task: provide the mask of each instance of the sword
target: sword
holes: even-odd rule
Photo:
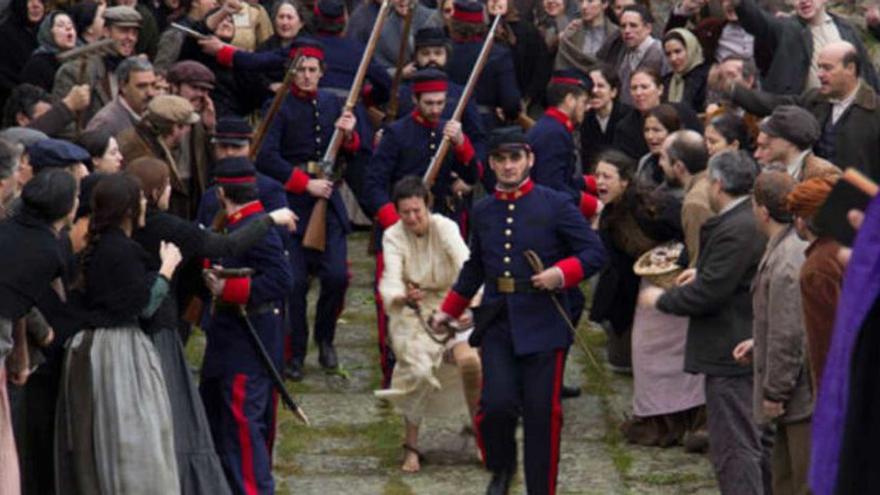
[[[239,313],[247,328],[253,344],[259,354],[261,362],[273,381],[275,387],[279,393],[285,406],[299,419],[307,426],[311,426],[309,420],[304,412],[294,401],[292,397],[285,387],[281,377],[250,319],[249,319],[244,305],[239,305]]]
[[[593,365],[597,370],[602,371],[603,369],[598,363],[595,357],[574,326],[569,316],[568,312],[562,305],[558,298],[556,293],[549,291],[547,292],[554,304],[557,310],[567,325],[572,334],[574,339],[578,346],[587,356]],[[542,261],[535,251],[531,250],[525,250],[523,254],[535,273],[537,274],[543,271],[544,267]]]

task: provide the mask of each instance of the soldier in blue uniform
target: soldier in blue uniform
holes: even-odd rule
[[[318,276],[321,286],[317,307],[314,336],[319,352],[319,362],[326,370],[337,370],[338,362],[333,344],[338,316],[343,307],[348,280],[346,236],[350,230],[348,214],[333,180],[316,177],[321,159],[335,129],[340,129],[344,136],[339,154],[342,161],[360,148],[360,138],[355,130],[356,120],[352,112],[343,112],[339,100],[333,95],[317,87],[324,71],[324,53],[320,44],[313,40],[301,38],[297,42],[294,62],[297,67],[289,97],[285,99],[268,130],[257,160],[257,169],[284,184],[290,207],[297,215],[301,226],[307,226],[317,197],[329,200],[326,230],[326,247],[323,252],[304,247],[301,240],[306,227],[297,230],[289,247],[290,261],[294,271],[295,283],[289,306],[292,331],[292,357],[287,370],[292,379],[302,379],[309,333],[306,312],[306,298],[311,277]]]
[[[433,68],[445,71],[451,50],[451,43],[443,29],[434,27],[426,27],[418,30],[415,35],[415,50],[412,70]],[[477,153],[478,158],[483,162],[486,157],[486,132],[474,98],[470,98],[466,106],[461,120],[464,132],[470,139]],[[449,80],[447,91],[447,101],[441,119],[450,119],[463,93],[465,87]],[[399,115],[405,115],[413,109],[412,90],[410,84],[401,85],[399,100]]]
[[[511,122],[516,120],[521,110],[521,96],[517,85],[513,57],[508,47],[497,43],[493,46],[486,64],[476,86],[474,95],[486,129],[490,130],[500,125],[495,109],[501,109],[505,121]],[[447,68],[451,80],[461,85],[465,85],[475,65],[488,30],[482,2],[460,0],[455,2],[450,26],[450,33],[453,41],[452,55]]]
[[[464,235],[467,231],[468,211],[467,198],[459,195],[478,179],[480,166],[473,146],[458,121],[447,121],[441,118],[446,103],[447,75],[440,70],[428,68],[417,72],[413,78],[412,87],[415,103],[415,109],[386,128],[366,175],[364,197],[369,214],[375,215],[379,227],[385,230],[400,219],[390,198],[391,186],[407,175],[423,176],[444,135],[450,137],[453,145],[439,173],[432,189],[433,201],[433,211],[443,214],[458,222]],[[393,358],[386,338],[387,334],[381,299],[377,290],[376,297],[380,355],[380,363],[383,373],[383,387],[389,383],[393,366]],[[381,238],[377,236],[377,280],[382,273]]]
[[[276,403],[272,380],[262,365],[239,309],[244,306],[249,319],[276,365],[282,365],[283,339],[281,307],[294,282],[280,237],[275,230],[270,230],[265,237],[240,256],[210,261],[214,268],[250,268],[255,271],[250,277],[220,278],[213,269],[206,272],[205,281],[213,297],[211,308],[202,321],[207,338],[200,389],[217,451],[229,482],[235,493],[273,494],[274,490],[271,459]],[[265,212],[258,198],[254,166],[245,158],[226,158],[217,163],[214,174],[219,199],[226,213],[225,229],[232,232],[260,218]]]
[[[535,158],[535,164],[531,171],[531,178],[535,183],[555,190],[569,197],[586,219],[590,220],[598,212],[598,199],[587,191],[587,179],[584,175],[577,173],[578,151],[573,134],[574,130],[582,123],[593,81],[575,69],[569,69],[555,72],[548,86],[546,96],[548,106],[544,114],[528,132],[526,136]],[[579,287],[572,287],[567,292],[572,323],[577,326],[586,303],[585,298]],[[580,389],[563,385],[562,398],[574,397],[580,395]]]
[[[564,306],[568,295],[562,289],[573,287],[600,269],[605,259],[605,253],[600,240],[568,197],[553,190],[536,184],[528,177],[535,158],[521,131],[495,137],[490,152],[489,163],[498,178],[495,193],[481,200],[474,208],[470,257],[431,323],[435,329],[461,315],[479,288],[485,286],[481,306],[474,311],[477,328],[471,343],[480,347],[484,370],[480,407],[475,424],[487,467],[493,474],[487,494],[506,494],[516,469],[517,455],[515,432],[519,416],[523,420],[525,476],[528,494],[555,494],[562,418],[560,399],[565,349],[573,342],[570,329],[552,301],[551,290]],[[533,250],[547,268],[536,275],[524,254],[526,250]]]
[[[234,116],[228,116],[218,119],[211,141],[215,161],[233,157],[248,158],[253,135],[253,130],[250,124],[240,117]],[[288,206],[286,194],[282,184],[278,181],[257,171],[256,176],[256,183],[260,200],[266,210],[271,211]],[[217,185],[213,184],[203,194],[199,205],[196,221],[204,227],[209,228],[213,225],[214,220],[221,208],[216,192]],[[279,229],[283,239],[287,239],[289,232],[285,229]]]
[[[586,110],[592,83],[590,79],[575,69],[555,72],[547,89],[547,108],[544,114],[527,133],[527,139],[535,156],[535,164],[531,172],[531,178],[537,183],[568,195],[585,217],[591,219],[598,210],[598,201],[595,195],[588,193],[590,178],[577,173],[578,150],[572,133],[582,123]]]

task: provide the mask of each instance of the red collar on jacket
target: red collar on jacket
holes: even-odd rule
[[[550,117],[559,122],[565,127],[568,132],[573,132],[574,128],[574,125],[569,116],[562,112],[556,107],[551,107],[545,110],[545,115]]]
[[[494,195],[496,199],[507,201],[514,201],[524,196],[533,190],[534,186],[534,182],[528,177],[515,191],[504,191],[496,189]]]
[[[234,213],[227,215],[226,222],[227,226],[232,225],[248,217],[264,211],[264,208],[262,204],[259,200],[255,200],[255,201],[248,203]]]
[[[313,100],[317,97],[317,91],[306,91],[299,88],[296,84],[292,84],[290,91],[291,95],[299,99],[308,101]]]
[[[420,112],[416,109],[414,109],[411,114],[412,117],[415,122],[423,127],[430,129],[436,129],[440,121],[433,121],[435,122],[430,121],[420,114]]]

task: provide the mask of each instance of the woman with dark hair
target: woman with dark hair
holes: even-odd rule
[[[497,32],[497,39],[509,47],[513,56],[516,78],[520,93],[528,102],[540,105],[543,103],[544,95],[552,70],[553,59],[549,54],[539,32],[532,23],[522,19],[520,12],[507,0],[488,0],[487,9],[490,16],[502,15],[502,19]]]
[[[66,335],[77,326],[76,319],[63,307],[61,281],[67,267],[59,248],[61,230],[73,219],[77,205],[77,187],[75,179],[66,171],[55,169],[43,172],[29,181],[21,192],[21,206],[14,216],[0,223],[0,249],[4,254],[4,265],[0,273],[0,493],[19,493],[20,487],[18,459],[12,433],[6,389],[6,360],[13,346],[13,326],[34,308],[38,308],[58,335]]]
[[[600,155],[595,174],[599,199],[605,204],[599,222],[599,232],[610,258],[598,281],[589,319],[609,325],[609,363],[616,366],[631,364],[634,380],[633,407],[635,418],[623,424],[624,434],[629,441],[640,445],[669,447],[681,443],[685,433],[699,427],[704,397],[702,376],[686,374],[683,370],[684,348],[688,320],[635,306],[639,290],[651,285],[634,273],[633,265],[642,254],[663,243],[682,240],[681,201],[660,190],[649,191],[639,185],[633,160],[616,150]]]
[[[133,234],[133,239],[149,253],[157,253],[162,241],[171,242],[180,247],[184,270],[182,274],[171,279],[169,293],[152,317],[141,321],[154,344],[160,360],[168,392],[174,425],[174,445],[182,494],[228,494],[230,490],[215,451],[204,408],[186,362],[178,330],[180,323],[179,303],[193,289],[180,286],[193,261],[239,255],[263,237],[274,224],[292,225],[294,215],[286,208],[273,211],[263,219],[251,223],[229,235],[218,234],[204,229],[167,212],[171,195],[170,172],[166,163],[154,158],[144,157],[134,161],[126,167],[126,172],[138,178],[142,184],[147,204],[144,226]],[[152,270],[162,265],[158,254],[147,254],[147,267]]]
[[[115,174],[102,179],[95,187],[92,199],[93,211],[87,237],[88,243],[81,256],[81,271],[78,285],[81,292],[85,323],[84,328],[70,339],[66,350],[58,403],[56,437],[56,488],[59,493],[135,493],[148,488],[152,493],[180,493],[176,465],[173,461],[173,434],[171,412],[166,387],[155,348],[140,325],[140,319],[152,317],[168,294],[169,282],[182,257],[173,243],[162,243],[159,249],[161,263],[157,273],[148,270],[148,254],[130,237],[133,231],[143,225],[146,203],[138,179],[126,174]]]
[[[617,127],[623,118],[633,111],[632,107],[620,101],[618,97],[621,89],[619,77],[614,69],[606,64],[600,64],[588,72],[593,84],[590,95],[589,109],[585,116],[580,132],[581,138],[581,153],[583,170],[588,171],[592,170],[597,156],[612,146]]]
[[[617,128],[614,138],[614,147],[634,159],[638,159],[650,151],[644,138],[644,119],[649,111],[661,104],[664,87],[659,74],[651,69],[642,68],[634,71],[631,76],[629,90],[635,111],[624,117]],[[681,127],[694,130],[703,133],[703,127],[696,114],[686,105],[679,103],[673,103],[682,123]]]
[[[666,175],[660,163],[660,155],[664,141],[672,133],[681,128],[681,122],[676,108],[669,104],[662,104],[646,112],[643,128],[643,135],[649,151],[640,158],[635,175],[638,185],[651,189],[667,184]],[[667,191],[677,191],[680,200],[683,196],[683,190],[679,188],[667,188]]]
[[[704,62],[703,52],[699,41],[694,34],[684,28],[677,28],[669,31],[663,38],[663,45],[668,64],[672,71],[664,79],[664,100],[670,103],[680,103],[688,105],[694,112],[699,113],[704,110],[707,90],[707,81],[710,64]]]
[[[389,388],[375,392],[376,396],[388,399],[404,417],[405,433],[403,472],[416,472],[420,469],[418,444],[419,426],[425,417],[454,415],[462,410],[463,401],[473,421],[476,412],[481,378],[480,357],[467,341],[469,333],[459,333],[447,342],[439,342],[428,332],[424,318],[438,308],[470,253],[456,223],[440,214],[431,214],[428,207],[429,193],[419,177],[408,176],[402,179],[393,187],[392,199],[402,220],[384,232],[383,240],[384,269],[378,286],[388,315],[392,346],[397,360]],[[464,317],[461,322],[464,327],[470,326],[470,317]]]
[[[258,46],[256,52],[274,51],[280,48],[289,48],[294,39],[301,33],[308,31],[306,14],[296,0],[277,0],[272,7],[271,16],[274,28],[274,34]],[[278,66],[277,68],[254,75],[259,81],[260,87],[265,89],[264,99],[271,97],[284,78],[284,66]]]
[[[715,155],[723,151],[743,149],[750,152],[752,149],[752,142],[750,133],[744,119],[733,113],[724,113],[711,119],[706,127],[704,134],[708,151],[710,158]]]
[[[92,43],[100,39],[103,35],[103,31],[104,23],[103,14],[107,6],[103,3],[97,3],[91,0],[86,0],[77,3],[70,7],[68,12],[74,24],[75,29],[80,41],[84,44]]]
[[[58,59],[58,55],[73,48],[78,44],[77,33],[75,26],[70,16],[62,11],[53,11],[47,15],[41,23],[38,30],[37,39],[39,46],[22,69],[21,81],[39,86],[48,91],[52,90],[55,74],[61,64]]]
[[[123,162],[123,157],[116,137],[107,130],[98,130],[82,134],[78,140],[78,144],[89,152],[92,159],[92,172],[98,172],[110,174],[116,173],[121,170]]]
[[[45,15],[47,10],[43,0],[12,0],[10,6],[11,14],[5,22],[0,25],[0,39],[3,43],[3,55],[0,59],[0,108],[4,105],[12,89],[21,82],[20,77],[21,71],[34,51],[38,47],[37,36],[38,27]]]

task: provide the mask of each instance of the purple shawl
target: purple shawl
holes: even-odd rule
[[[854,242],[853,253],[844,275],[842,291],[839,301],[831,344],[812,421],[812,447],[810,485],[815,495],[832,495],[836,484],[841,447],[846,419],[849,390],[851,356],[862,325],[880,292],[880,196],[873,199],[866,212],[865,220]]]

